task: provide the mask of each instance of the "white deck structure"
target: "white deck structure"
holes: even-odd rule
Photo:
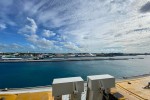
[[[52,95],[54,96],[54,100],[61,100],[63,94],[64,95],[70,94],[71,96],[70,95],[71,100],[81,100],[81,93],[84,92],[84,80],[80,77],[72,77],[68,78],[64,78],[54,79],[52,86]]]

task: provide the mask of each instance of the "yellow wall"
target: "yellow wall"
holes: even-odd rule
[[[50,92],[37,92],[35,93],[27,93],[15,94],[17,95],[13,94],[8,94],[0,95],[0,99],[5,98],[5,100],[53,100],[52,93]]]

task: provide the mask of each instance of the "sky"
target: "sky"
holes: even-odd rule
[[[38,52],[59,53],[78,52],[101,53],[112,53],[116,52],[129,53],[141,53],[150,52],[150,4],[149,0],[0,0],[0,52]]]

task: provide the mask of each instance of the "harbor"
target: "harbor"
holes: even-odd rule
[[[119,60],[98,60],[78,61],[70,61],[50,62],[6,62],[0,63],[1,72],[0,79],[0,88],[16,88],[33,87],[42,86],[51,85],[54,78],[72,77],[79,76],[80,76],[85,80],[88,75],[108,74],[112,75],[116,77],[116,79],[122,79],[122,77],[126,78],[127,77],[141,75],[145,74],[149,74],[150,72],[148,69],[150,68],[149,63],[150,56],[135,56],[138,58],[145,58],[143,59],[139,59]],[[126,57],[119,57],[122,58],[128,58]]]
[[[150,100],[150,0],[0,0],[0,79],[0,100]]]

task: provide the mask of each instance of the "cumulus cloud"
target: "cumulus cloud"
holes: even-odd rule
[[[30,21],[31,25],[29,29],[31,30],[31,32],[35,33],[37,29],[37,26],[35,22],[32,18],[27,17],[27,20]]]
[[[25,26],[19,30],[19,33],[23,33],[23,35],[27,41],[36,47],[41,48],[55,48],[67,49],[71,51],[75,50],[81,52],[79,51],[92,52],[144,52],[141,48],[150,48],[150,45],[146,44],[149,42],[150,34],[150,23],[149,10],[150,6],[149,0],[138,0],[140,1],[134,0],[91,0],[93,1],[87,0],[55,0],[53,1],[49,0],[45,0],[39,1],[41,0],[34,1],[28,0],[22,1],[18,0],[17,6],[10,7],[14,4],[14,2],[8,5],[6,1],[6,7],[3,3],[4,7],[0,11],[0,16],[2,19],[6,18],[10,19],[7,15],[17,15],[16,20],[12,20],[14,18],[11,18],[11,22],[15,22],[21,26],[25,24]],[[13,14],[9,11],[7,6],[15,10]],[[25,19],[24,16],[31,16]],[[28,21],[28,25],[24,20],[24,19]],[[7,12],[5,14],[1,12]],[[149,49],[143,49],[148,50]]]
[[[26,25],[18,31],[20,32],[18,33],[36,33],[37,28],[38,28],[34,20],[34,19],[27,17],[27,19],[30,23],[30,25]]]
[[[29,46],[34,50],[37,48],[33,45],[31,44]]]
[[[35,34],[28,35],[26,34],[25,36],[28,41],[33,44],[37,47],[39,48],[51,50],[49,49],[53,48],[54,44],[53,43],[53,41],[45,39],[47,38],[42,38]],[[33,46],[32,45],[32,47],[33,47]],[[35,48],[35,47],[34,46],[34,48]]]
[[[78,46],[71,42],[64,42],[63,45],[65,48],[70,49],[76,51],[81,51],[81,50]]]
[[[0,24],[0,30],[6,29],[7,28],[5,24],[1,23]]]
[[[97,0],[86,2],[85,2],[78,0],[79,1],[71,2],[70,6],[71,4],[73,7],[68,6],[68,5],[63,8],[60,6],[57,10],[59,11],[58,14],[66,10],[66,9],[70,9],[71,10],[64,12],[66,13],[61,16],[65,16],[61,18],[60,20],[59,15],[57,15],[57,12],[53,14],[54,13],[49,14],[54,17],[57,22],[53,22],[54,26],[58,27],[57,23],[60,25],[63,26],[67,26],[60,30],[61,33],[64,33],[64,35],[69,37],[68,41],[71,41],[76,44],[81,46],[83,50],[83,48],[88,52],[101,52],[101,49],[105,49],[103,51],[107,48],[108,50],[107,46],[113,43],[115,44],[110,47],[114,48],[116,46],[120,47],[120,44],[114,43],[114,40],[112,34],[115,33],[116,30],[113,28],[118,27],[115,21],[118,21],[120,19],[122,21],[125,19],[122,17],[127,15],[129,10],[130,10],[128,6],[130,6],[131,5],[133,1],[131,0],[124,1],[122,0],[118,1],[114,0],[112,1],[108,0],[104,1]],[[72,45],[67,45],[67,47],[70,47]],[[47,21],[51,20],[52,19],[48,19]],[[79,4],[79,5],[76,4],[80,3]],[[69,11],[72,10],[72,12]]]
[[[49,37],[54,36],[57,34],[52,31],[48,30],[44,30],[43,33],[44,38],[45,37]]]
[[[36,32],[38,28],[36,22],[34,21],[35,20],[27,17],[27,20],[30,21],[30,25],[25,25],[25,27],[21,28],[19,31],[19,33],[25,33],[23,34],[26,38],[26,40],[35,45],[33,46],[34,45],[29,46],[34,49],[35,48],[37,47],[41,49],[45,49],[49,50],[53,47],[54,47],[53,41],[49,40],[45,38],[39,36],[39,34],[38,36]],[[49,36],[47,37],[54,35],[54,33],[53,32],[48,30],[44,30],[43,36],[44,35],[45,36]]]

